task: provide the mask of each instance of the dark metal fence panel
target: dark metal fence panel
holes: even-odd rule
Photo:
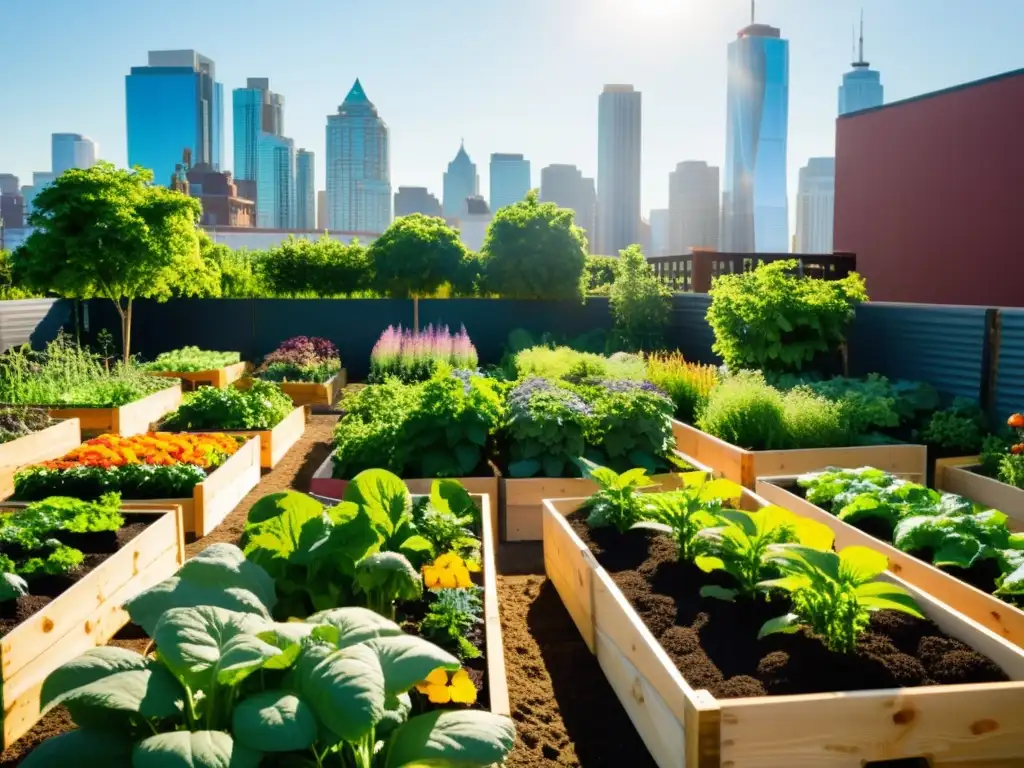
[[[21,300],[0,301],[0,352],[29,343],[34,348],[40,348],[55,338],[59,330],[71,322],[74,302],[70,300],[54,299],[29,299]]]
[[[668,349],[679,349],[687,361],[706,363],[721,364],[721,358],[712,351],[714,335],[705,317],[711,302],[709,294],[673,294],[672,305],[671,324],[666,338]]]
[[[1006,419],[1009,414],[1024,410],[1024,309],[1000,309],[1000,340],[998,352],[998,363],[993,416],[997,423]]]
[[[873,302],[859,306],[848,335],[850,374],[856,376],[879,371],[890,378],[927,381],[945,395],[969,397],[977,400],[981,397],[986,308]]]

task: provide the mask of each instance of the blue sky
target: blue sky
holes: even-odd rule
[[[542,166],[556,162],[577,164],[589,176],[597,173],[597,99],[604,83],[632,83],[643,92],[643,211],[667,205],[668,172],[681,160],[698,159],[721,165],[724,161],[726,45],[749,18],[748,0],[290,0],[92,0],[0,0],[4,72],[0,77],[0,172],[14,172],[27,184],[33,170],[49,170],[49,133],[62,131],[86,133],[99,142],[102,158],[125,164],[124,77],[132,65],[144,65],[149,49],[193,48],[212,58],[227,94],[250,76],[269,76],[272,88],[285,96],[285,133],[317,154],[317,186],[322,189],[325,118],[337,108],[357,75],[391,129],[392,185],[428,186],[440,198],[442,174],[463,136],[486,193],[490,152],[523,152],[531,162],[535,187]],[[759,0],[758,20],[780,26],[791,47],[789,153],[790,197],[795,193],[797,169],[811,156],[833,154],[838,85],[851,60],[851,28],[863,7],[867,26],[867,57],[881,72],[888,102],[1023,67],[1024,0]],[[230,109],[225,109],[227,161],[231,168]]]

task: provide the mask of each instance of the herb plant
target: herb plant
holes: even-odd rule
[[[719,383],[720,377],[718,369],[714,366],[686,362],[679,352],[668,354],[651,354],[646,359],[646,378],[670,397],[675,405],[675,414],[676,418],[687,423],[692,423],[705,404],[713,388]]]
[[[226,367],[240,362],[240,354],[236,352],[224,352],[203,350],[194,346],[188,346],[177,350],[162,353],[153,361],[142,365],[142,370],[157,372],[195,372],[213,370]]]
[[[418,625],[420,635],[455,654],[462,660],[478,658],[482,655],[480,651],[467,637],[475,627],[482,623],[483,605],[480,587],[469,587],[431,590],[432,597],[426,614]]]
[[[478,524],[479,512],[471,497],[456,480],[435,480],[432,486],[430,498],[414,516],[418,532],[431,543],[434,552],[449,552],[473,561],[479,561],[481,544],[473,531]]]
[[[582,468],[584,477],[597,483],[600,489],[585,500],[579,509],[588,511],[587,525],[592,528],[612,526],[620,533],[624,533],[642,518],[649,498],[640,492],[655,485],[647,474],[645,468],[635,468],[620,474],[582,458],[577,461]]]
[[[280,423],[294,408],[292,400],[273,384],[259,380],[252,380],[250,389],[202,387],[186,395],[181,406],[165,418],[161,428],[170,431],[205,430],[268,430]]]
[[[537,377],[548,379],[561,379],[589,377],[622,378],[641,380],[645,378],[645,367],[642,359],[634,355],[623,355],[608,357],[588,352],[582,352],[567,346],[552,347],[541,345],[520,350],[514,357],[514,366],[516,377],[522,379]]]
[[[872,612],[883,610],[894,610],[919,618],[924,617],[912,596],[899,586],[875,579],[886,570],[888,563],[886,556],[866,547],[852,546],[835,553],[797,544],[779,544],[772,547],[773,561],[782,573],[780,578],[764,581],[759,586],[764,589],[779,589],[788,593],[792,601],[792,612],[765,622],[759,633],[759,638],[776,633],[791,633],[806,627],[819,636],[831,651],[850,654],[855,650],[857,639],[867,626]]]
[[[46,409],[21,406],[2,406],[0,410],[0,444],[4,443],[46,428],[56,423],[50,416]]]

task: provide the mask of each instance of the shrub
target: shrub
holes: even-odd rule
[[[654,273],[638,245],[632,245],[621,252],[621,263],[610,291],[610,304],[618,343],[624,348],[633,350],[657,348],[663,341],[664,331],[668,324],[671,310],[671,294]]]
[[[646,361],[647,367],[646,378],[667,393],[675,405],[675,418],[691,424],[703,406],[713,388],[718,384],[720,377],[718,369],[714,366],[686,362],[681,353],[675,352],[670,354],[661,353],[648,356]]]
[[[347,245],[325,236],[316,241],[289,236],[284,242],[262,254],[258,261],[260,276],[272,293],[279,296],[316,296],[327,297],[352,294],[367,289],[369,285],[370,270],[366,249],[355,240]]]
[[[988,432],[986,416],[976,401],[969,398],[956,398],[950,407],[933,413],[920,437],[926,444],[970,454],[978,453]]]
[[[783,394],[783,415],[789,448],[822,448],[848,445],[853,441],[842,405],[829,400],[807,389],[799,388]]]
[[[341,360],[337,349],[333,343],[323,338],[299,336],[283,341],[277,349],[266,356],[257,372],[258,377],[270,381],[300,381],[325,382],[341,369]]]
[[[413,214],[397,218],[368,248],[368,258],[374,273],[374,287],[385,295],[397,298],[418,297],[433,294],[444,284],[461,283],[467,280],[463,270],[467,252],[459,237],[459,233],[439,217]]]
[[[626,379],[600,379],[587,381],[579,390],[593,411],[593,418],[586,435],[588,446],[586,457],[595,463],[617,467],[641,467],[652,472],[663,466],[665,457],[675,448],[671,420],[674,407],[670,398],[653,384]]]
[[[783,393],[768,385],[760,373],[749,371],[741,371],[726,378],[711,392],[705,405],[698,415],[697,425],[701,430],[737,446],[752,450],[772,450],[787,447]]]
[[[508,399],[509,473],[511,477],[532,477],[538,475],[560,478],[564,473],[577,474],[575,460],[585,453],[585,433],[591,426],[593,412],[589,405],[567,385],[537,377],[531,377],[517,385],[510,393]]]
[[[202,350],[194,346],[189,346],[180,349],[160,354],[154,361],[141,365],[142,370],[157,372],[193,372],[213,370],[229,366],[240,362],[240,354],[236,352],[223,352]]]
[[[585,265],[585,274],[587,286],[587,293],[591,295],[607,295],[610,291],[616,277],[620,262],[618,258],[610,256],[592,255],[587,255]]]
[[[4,443],[46,428],[55,423],[50,417],[47,409],[15,406],[2,406],[0,410],[0,443]]]
[[[834,351],[845,342],[845,331],[853,317],[856,305],[867,299],[863,278],[854,273],[836,282],[797,277],[789,272],[798,266],[796,259],[761,264],[751,272],[724,275],[717,278],[710,293],[712,301],[707,313],[707,319],[715,334],[714,350],[731,369],[752,368],[767,371],[799,371],[817,357]]]
[[[294,408],[291,398],[272,383],[254,380],[248,390],[233,388],[200,387],[196,392],[186,395],[183,404],[165,419],[162,427],[169,431],[204,430],[268,430],[280,423]]]
[[[380,468],[401,474],[405,460],[404,447],[399,437],[409,414],[418,402],[418,390],[395,379],[389,379],[382,383],[369,386],[346,398],[344,402],[345,414],[336,427],[334,434],[334,477],[351,478],[365,469]]]
[[[515,355],[514,363],[515,375],[519,378],[534,376],[552,379],[561,379],[572,378],[578,381],[583,378],[595,376],[607,378],[627,378],[639,380],[644,378],[645,368],[642,358],[627,354],[618,354],[608,357],[592,353],[580,352],[565,346],[555,347],[537,346],[522,350]]]
[[[384,331],[371,352],[369,383],[379,383],[389,376],[395,376],[405,382],[424,381],[430,377],[439,364],[444,363],[456,369],[476,370],[478,363],[477,353],[464,327],[456,334],[451,334],[447,326],[435,327],[429,324],[424,330],[417,332],[400,327],[390,326]]]

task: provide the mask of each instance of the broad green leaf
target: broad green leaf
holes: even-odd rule
[[[317,559],[331,563],[337,570],[349,576],[354,575],[356,564],[362,559],[375,550],[379,541],[378,535],[368,515],[356,505],[345,503],[346,512],[344,517],[336,517],[330,531],[326,545],[312,553],[307,560],[311,561]]]
[[[471,515],[475,518],[476,514],[476,507],[472,498],[459,481],[450,479],[439,479],[433,481],[431,487],[431,505],[439,511],[453,514],[460,518]]]
[[[971,567],[975,561],[984,550],[984,546],[978,539],[966,534],[959,534],[951,533],[943,538],[941,545],[933,553],[933,564],[939,567],[957,567],[966,569]]]
[[[775,579],[765,580],[758,583],[758,587],[765,590],[778,589],[788,592],[792,592],[810,586],[811,582],[810,577],[805,575],[792,574]]]
[[[999,582],[999,587],[994,594],[1001,595],[1024,595],[1024,560],[1018,566],[1004,575]]]
[[[735,482],[723,478],[707,481],[700,489],[699,496],[702,501],[707,501],[720,500],[724,501],[738,499],[743,495],[743,487]]]
[[[269,690],[254,694],[240,701],[235,707],[232,719],[232,734],[237,743],[259,752],[284,752],[305,750],[313,745],[317,737],[317,723],[314,713],[304,701],[293,694],[280,690]]]
[[[712,556],[700,555],[693,560],[696,566],[706,573],[710,573],[716,570],[725,569],[725,563],[721,558]]]
[[[253,506],[246,529],[247,542],[244,550],[246,557],[267,570],[273,577],[278,577],[289,562],[304,564],[311,559],[310,553],[323,544],[329,533],[330,521],[322,505],[310,496],[294,491],[284,491],[265,496]]]
[[[769,553],[773,559],[784,562],[807,573],[818,571],[836,581],[840,580],[840,558],[836,553],[814,549],[803,545],[795,544],[778,544],[769,546]]]
[[[535,476],[539,471],[541,467],[540,461],[533,459],[522,459],[515,461],[511,461],[508,466],[510,476],[514,478],[526,478]]]
[[[396,695],[388,694],[386,698],[384,718],[378,723],[375,729],[375,736],[379,739],[384,739],[399,726],[407,720],[412,708],[411,698],[408,693]]]
[[[151,736],[138,743],[132,752],[132,768],[256,768],[262,759],[260,753],[237,744],[228,733],[220,731],[181,731]]]
[[[125,607],[133,622],[144,629],[147,634],[152,638],[159,620],[169,609],[200,606],[212,606],[235,612],[252,614],[266,619],[270,618],[269,609],[260,596],[246,588],[219,585],[216,580],[206,582],[204,578],[212,573],[208,571],[199,571],[204,580],[198,581],[192,578],[198,574],[193,573],[185,578],[175,575],[157,584],[128,601]]]
[[[429,540],[423,536],[418,534],[409,537],[402,541],[399,546],[400,550],[408,557],[422,563],[424,557],[430,557],[433,553],[433,546]]]
[[[655,484],[651,482],[651,478],[648,476],[646,468],[638,467],[627,471],[618,477],[618,487],[625,489],[631,487],[639,489],[653,487]]]
[[[361,472],[347,485],[344,494],[344,500],[356,503],[369,517],[374,527],[382,534],[382,538],[387,539],[392,535],[411,511],[411,498],[405,483],[395,475],[385,470],[374,469]]]
[[[705,471],[696,471],[684,472],[679,474],[679,478],[680,482],[683,487],[700,487],[709,482],[709,473]]]
[[[838,553],[840,562],[839,570],[841,579],[854,584],[860,584],[870,581],[885,571],[888,565],[888,558],[875,550],[862,546],[847,546]]]
[[[139,713],[148,718],[170,718],[179,712],[184,693],[179,683],[162,664],[129,650],[107,646],[89,649],[80,656],[54,670],[43,683],[40,699],[43,713],[62,703],[67,707],[76,723],[82,726],[108,724],[104,712]]]
[[[361,607],[343,607],[317,613],[306,619],[306,623],[328,628],[333,631],[321,636],[340,649],[364,643],[375,638],[400,635],[404,633],[396,623],[368,609]]]
[[[385,746],[386,760],[382,768],[396,768],[437,765],[466,766],[485,766],[502,762],[512,749],[515,741],[515,728],[512,720],[480,710],[460,711],[433,711],[413,718],[395,731]]]
[[[383,672],[376,651],[363,644],[337,650],[324,646],[306,646],[296,665],[294,676],[297,692],[309,705],[323,725],[346,741],[358,741],[371,732],[375,724],[383,717],[385,709],[385,684]]]
[[[833,549],[835,533],[825,524],[806,518],[795,516],[794,525],[798,543],[813,549],[828,550]]]
[[[257,565],[246,559],[241,549],[229,543],[215,543],[185,562],[176,575],[179,579],[192,582],[199,585],[224,589],[244,589],[256,595],[268,611],[272,610],[277,600],[273,578]]]
[[[131,768],[133,744],[126,735],[113,732],[83,728],[48,738],[33,749],[19,764],[20,768],[81,768],[85,767],[108,768]]]
[[[172,609],[165,614],[157,625],[154,639],[164,663],[194,691],[203,690],[209,691],[214,684],[232,686],[271,660],[282,655],[281,649],[261,639],[258,634],[267,628],[267,623],[251,615],[235,613],[211,606],[202,606],[192,609]]]
[[[323,505],[311,496],[295,491],[289,490],[272,493],[263,497],[253,504],[247,516],[246,527],[257,526],[270,520],[284,516],[288,517],[291,523],[296,530],[300,529],[304,521],[317,518],[323,513],[324,509]]]
[[[419,573],[404,555],[394,552],[377,552],[363,559],[356,567],[355,582],[356,590],[368,596],[382,595],[390,603],[399,600],[415,600],[422,596],[423,581]]]
[[[802,627],[799,617],[794,613],[790,613],[785,615],[768,620],[762,626],[758,634],[758,640],[772,634],[781,633],[791,634],[799,631]]]
[[[463,442],[455,446],[454,451],[460,470],[463,475],[467,475],[475,470],[481,459],[481,449],[476,444]]]
[[[739,592],[734,589],[730,589],[715,585],[706,585],[700,588],[700,596],[705,597],[718,599],[733,603]]]
[[[388,694],[396,694],[404,693],[423,680],[434,670],[441,668],[451,671],[457,670],[461,665],[458,659],[434,644],[413,635],[403,634],[401,635],[378,638],[370,641],[366,644],[377,653],[385,681],[385,689]]]
[[[925,618],[916,602],[910,594],[897,585],[882,581],[876,581],[860,585],[856,590],[857,599],[861,606],[871,611],[884,610],[894,610],[909,614],[919,618]]]

